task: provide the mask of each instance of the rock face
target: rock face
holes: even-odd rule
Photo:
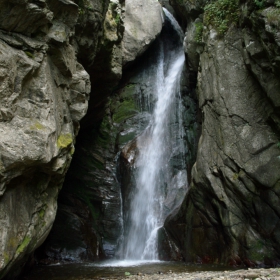
[[[122,233],[122,205],[120,179],[118,175],[118,154],[125,144],[130,141],[143,130],[149,120],[149,114],[142,112],[141,100],[142,92],[149,92],[153,88],[145,69],[153,62],[154,49],[143,58],[144,62],[130,70],[124,73],[124,80],[128,80],[110,97],[105,107],[105,113],[101,122],[97,121],[90,126],[82,128],[78,138],[75,155],[59,197],[58,217],[43,249],[47,258],[59,260],[96,260],[104,258],[111,258],[117,254],[118,246]],[[130,78],[132,71],[134,75]]]
[[[143,1],[125,0],[125,14],[124,23],[125,29],[124,36],[122,44],[123,60],[123,65],[134,60],[146,50],[151,42],[154,41],[157,36],[161,31],[164,17],[161,6],[157,0],[141,0]]]
[[[129,28],[137,29],[142,10],[147,14],[150,8],[152,15],[158,14],[160,21],[156,21],[152,26],[143,23],[140,36],[132,38],[137,45],[137,51],[129,49],[135,53],[133,59],[145,50],[160,32],[162,24],[161,7],[157,2],[147,1],[137,2],[143,8],[131,11],[131,2],[123,3],[110,1],[103,25],[103,34],[98,45],[94,60],[87,61],[86,52],[90,51],[90,60],[94,54],[87,47],[87,41],[81,35],[77,34],[77,39],[82,53],[77,53],[91,77],[92,90],[88,113],[81,123],[81,130],[77,142],[75,155],[65,181],[64,186],[59,196],[59,205],[57,217],[54,227],[40,252],[40,258],[46,258],[52,260],[95,260],[113,257],[116,253],[118,243],[122,233],[121,200],[121,191],[119,182],[116,176],[117,170],[117,155],[121,148],[137,134],[148,120],[146,115],[140,112],[139,101],[141,89],[147,85],[147,81],[140,83],[144,77],[133,78],[128,82],[131,75],[143,69],[143,65],[137,66],[124,76],[120,86],[117,86],[122,76],[122,45],[125,39],[123,18],[128,19]],[[82,22],[79,26],[84,26],[88,23]],[[145,46],[140,46],[145,39]]]
[[[165,226],[181,248],[186,261],[212,262],[253,265],[265,263],[271,265],[279,262],[280,256],[280,222],[279,196],[280,192],[280,158],[279,139],[280,127],[279,116],[280,85],[278,76],[279,70],[278,56],[279,52],[278,27],[271,17],[272,11],[279,11],[273,6],[264,9],[258,17],[252,3],[248,2],[239,7],[240,22],[238,26],[231,26],[224,36],[218,35],[216,29],[204,27],[203,36],[197,44],[205,47],[196,54],[200,54],[199,59],[197,92],[203,116],[202,134],[199,143],[196,162],[192,170],[192,181],[191,188],[180,210],[170,216]]]
[[[52,226],[56,214],[58,193],[62,186],[65,174],[68,169],[74,150],[75,138],[79,129],[79,121],[85,114],[87,110],[90,87],[89,75],[77,61],[73,40],[74,29],[79,15],[79,7],[73,1],[1,1],[0,8],[0,78],[1,82],[0,91],[0,214],[0,279],[12,268],[13,272],[9,274],[9,279],[18,274],[29,256],[46,238]]]

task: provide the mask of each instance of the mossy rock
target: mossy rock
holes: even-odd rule
[[[31,238],[26,236],[23,241],[17,249],[16,252],[16,254],[19,254],[25,251],[26,248],[29,244],[31,240]]]
[[[72,136],[69,132],[68,134],[62,134],[58,137],[57,142],[57,146],[60,148],[66,148],[72,144],[73,140]]]
[[[37,121],[32,125],[31,124],[30,129],[33,130],[42,130],[46,128],[44,125]]]

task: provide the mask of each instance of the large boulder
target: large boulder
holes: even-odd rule
[[[162,9],[160,3],[156,0],[143,0],[139,1],[129,0],[125,0],[125,15],[124,22],[125,30],[123,39],[122,43],[123,61],[123,65],[134,60],[146,50],[150,44],[159,34],[161,30],[164,19]]]

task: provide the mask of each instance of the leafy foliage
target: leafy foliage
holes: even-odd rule
[[[254,2],[257,8],[259,9],[263,9],[265,5],[265,0],[254,0]]]
[[[199,23],[195,23],[195,41],[199,43],[203,42],[202,41],[203,27],[203,23],[201,22],[197,22]]]
[[[204,17],[204,21],[206,25],[211,25],[218,31],[219,35],[224,35],[228,29],[230,24],[233,23],[237,23],[238,21],[239,10],[238,9],[238,3],[234,0],[218,0],[214,2],[207,4],[204,9],[205,12]]]

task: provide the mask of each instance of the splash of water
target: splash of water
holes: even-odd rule
[[[127,260],[158,260],[157,235],[158,229],[163,226],[165,216],[163,211],[164,205],[165,195],[164,185],[170,184],[172,180],[172,175],[170,160],[175,152],[181,149],[183,145],[182,143],[182,121],[177,120],[177,129],[171,129],[170,119],[172,115],[177,114],[171,110],[180,110],[180,105],[176,104],[176,98],[180,93],[180,79],[185,59],[184,53],[182,45],[183,33],[177,22],[169,12],[165,10],[166,15],[174,29],[180,39],[175,49],[167,54],[164,51],[163,42],[161,45],[158,56],[157,71],[155,86],[156,103],[152,115],[152,119],[149,126],[142,135],[138,137],[137,144],[139,151],[139,155],[136,162],[137,169],[136,180],[136,190],[134,196],[131,201],[129,226],[129,230],[125,242],[124,258]],[[174,146],[174,138],[176,138],[178,143]]]

